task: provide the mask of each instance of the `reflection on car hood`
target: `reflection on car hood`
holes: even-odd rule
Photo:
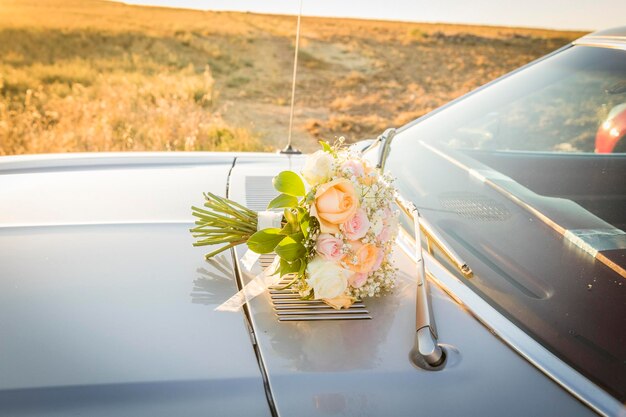
[[[53,409],[66,416],[68,410],[83,410],[85,415],[127,415],[148,410],[150,415],[229,415],[267,415],[269,411],[258,366],[242,314],[214,313],[214,308],[237,290],[230,256],[221,256],[212,265],[203,261],[204,248],[192,248],[190,204],[202,202],[202,192],[225,193],[228,173],[235,158],[231,155],[192,154],[188,155],[127,155],[27,157],[0,158],[0,392],[0,415],[47,415]]]

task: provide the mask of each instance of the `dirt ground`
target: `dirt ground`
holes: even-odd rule
[[[283,146],[287,136],[296,17],[224,12],[208,12],[132,6],[95,0],[6,0],[0,4],[0,154],[89,150],[268,150]],[[303,17],[294,124],[294,145],[305,151],[315,148],[317,140],[345,136],[350,142],[375,136],[388,127],[398,127],[475,88],[580,37],[583,33],[533,29]]]

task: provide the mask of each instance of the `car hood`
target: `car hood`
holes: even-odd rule
[[[217,313],[213,309],[237,290],[230,256],[221,256],[213,264],[203,261],[204,248],[194,248],[188,230],[192,223],[190,205],[202,203],[202,191],[225,195],[228,174],[236,156],[227,154],[135,154],[131,155],[67,155],[28,157],[8,157],[0,159],[0,396],[0,415],[67,415],[71,409],[89,415],[125,415],[149,411],[151,415],[207,415],[269,415],[263,383],[243,315]]]
[[[210,191],[230,197],[260,211],[272,197],[271,177],[283,169],[300,170],[302,156],[211,154],[173,154],[92,155],[7,158],[0,160],[0,403],[1,415],[67,415],[69,409],[88,415],[187,415],[206,414],[232,416],[269,414],[266,386],[277,416],[367,415],[556,415],[589,415],[590,411],[510,349],[439,289],[431,285],[434,315],[440,338],[449,352],[448,364],[442,371],[430,372],[414,368],[408,359],[415,331],[415,299],[414,264],[397,249],[398,287],[393,296],[365,301],[373,320],[286,323],[277,321],[266,293],[253,300],[248,307],[252,338],[242,313],[217,312],[213,309],[237,291],[231,256],[220,256],[216,263],[206,263],[202,256],[208,248],[192,248],[190,204],[201,204],[202,192]],[[234,254],[240,259],[246,249],[240,246]],[[243,283],[252,277],[240,270]],[[261,372],[252,343],[256,343]]]

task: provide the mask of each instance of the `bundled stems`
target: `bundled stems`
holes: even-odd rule
[[[222,252],[240,244],[246,243],[250,236],[256,232],[258,219],[257,213],[233,201],[209,193],[204,195],[206,200],[204,204],[204,208],[192,207],[192,213],[198,220],[195,221],[196,227],[189,229],[195,239],[199,240],[192,245],[197,246],[202,246],[226,243],[226,245],[206,255],[206,260]]]

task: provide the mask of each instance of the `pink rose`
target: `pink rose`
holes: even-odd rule
[[[384,212],[383,221],[383,227],[377,237],[378,242],[385,242],[390,240],[397,233],[398,229],[398,221],[393,212],[389,208],[385,208]]]
[[[388,241],[391,236],[391,227],[389,226],[384,226],[381,231],[379,235],[377,236],[377,240],[380,242],[384,242]]]
[[[353,160],[347,160],[347,161],[343,163],[341,167],[342,171],[349,171],[354,175],[357,177],[361,177],[364,175],[365,171],[363,165],[359,161]]]
[[[364,209],[360,208],[356,212],[353,217],[343,224],[344,233],[349,240],[357,240],[363,238],[366,234],[370,227],[370,222]]]
[[[354,274],[348,278],[348,283],[354,288],[359,288],[363,286],[367,280],[368,273],[356,273]]]
[[[323,233],[318,236],[316,243],[316,251],[325,259],[331,261],[339,261],[343,256],[342,250],[343,244],[342,240],[335,237],[327,233]]]

